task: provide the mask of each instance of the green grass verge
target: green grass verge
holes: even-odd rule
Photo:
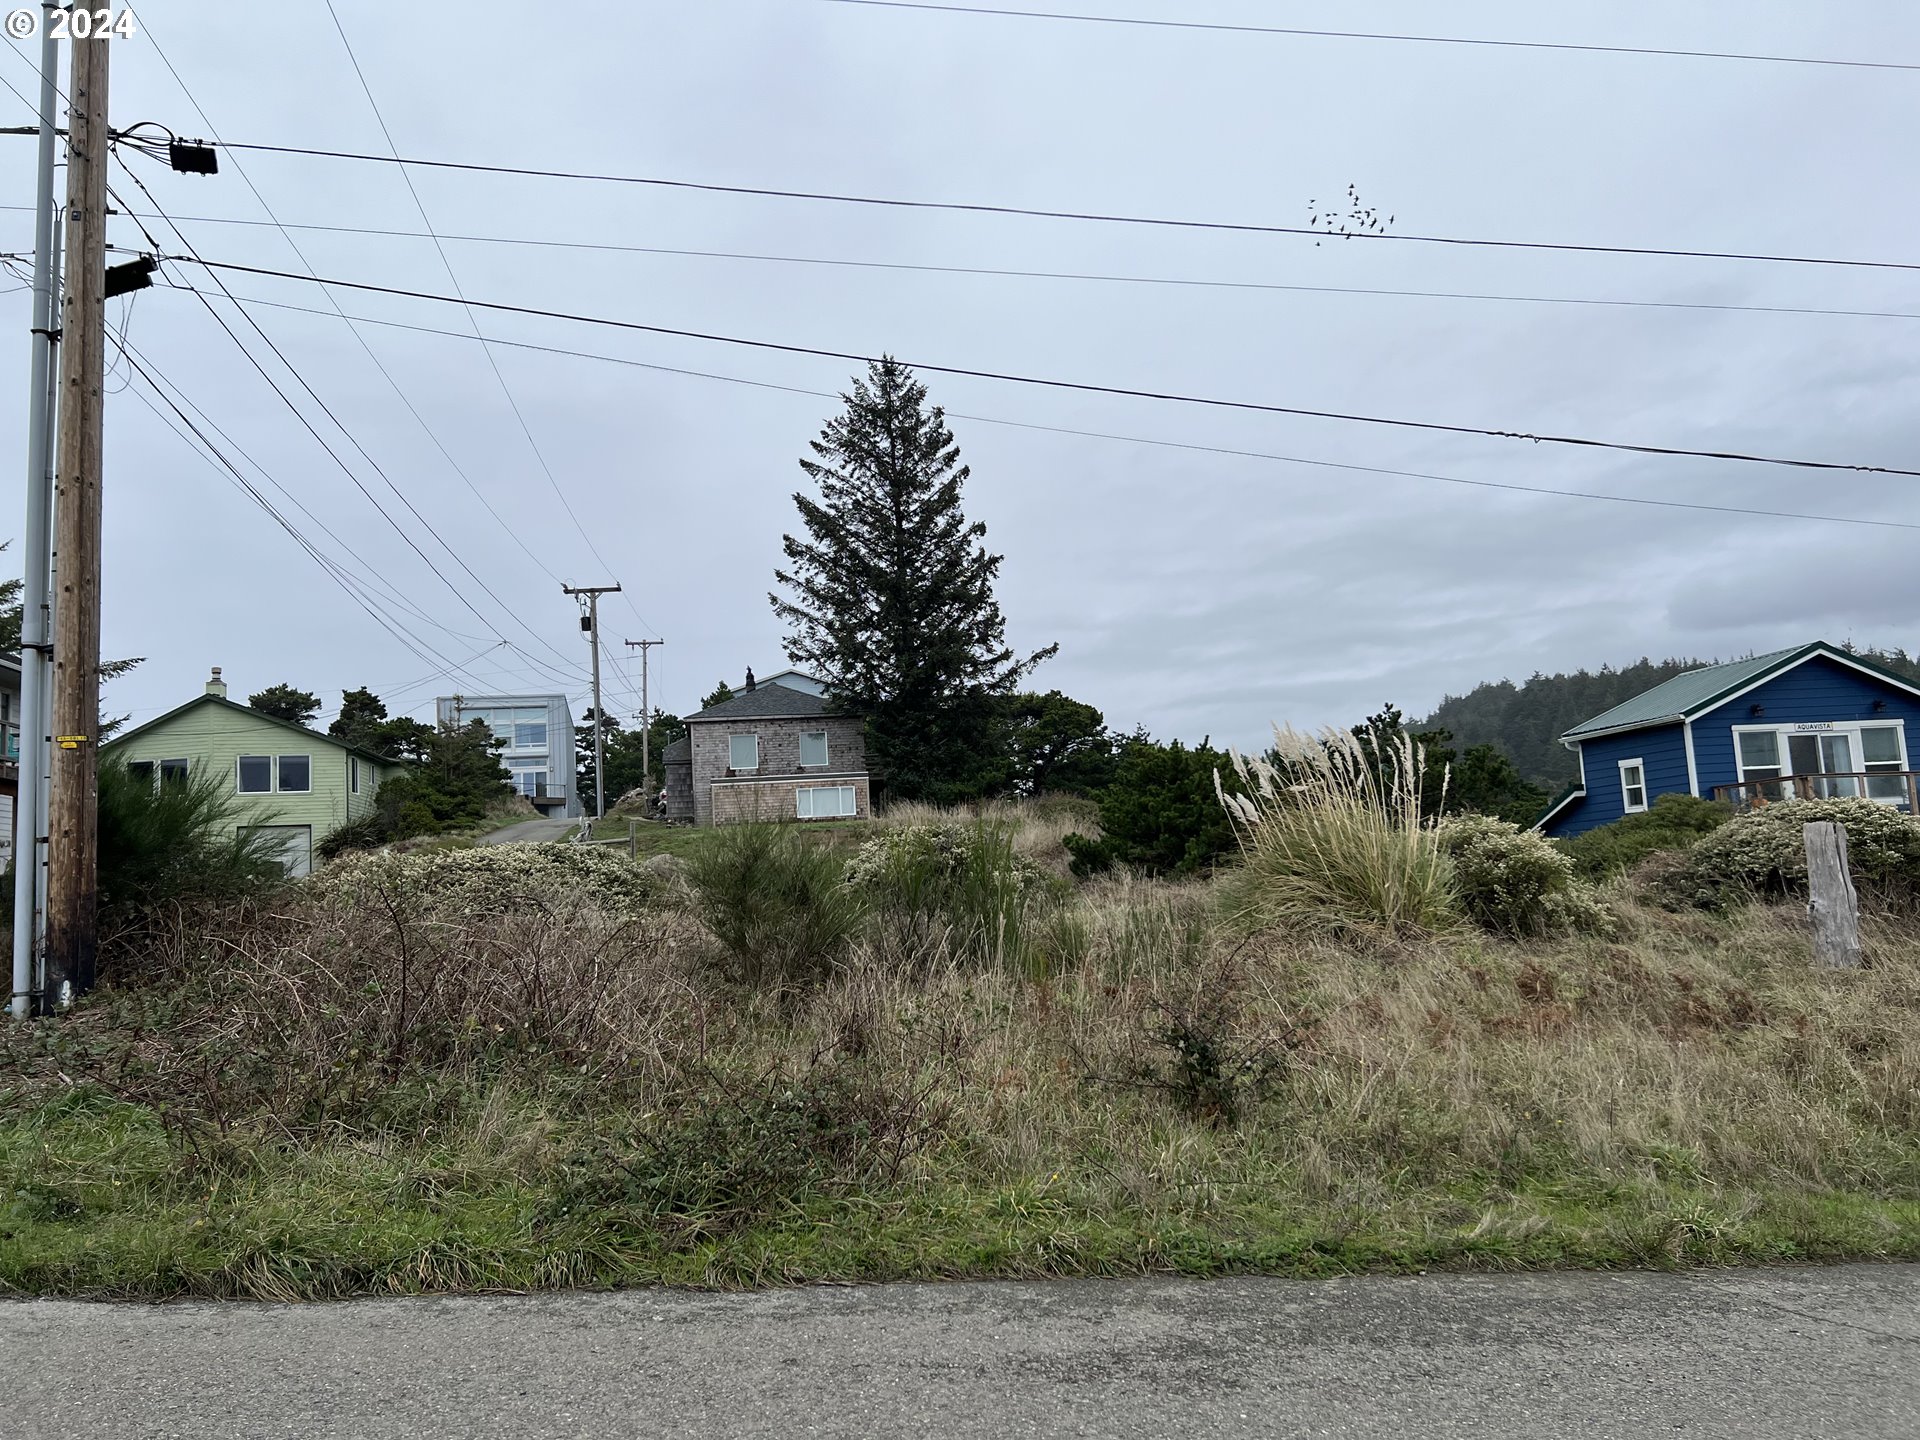
[[[715,1235],[638,1221],[618,1208],[565,1206],[556,1175],[513,1176],[452,1148],[238,1147],[182,1158],[151,1110],[81,1092],[0,1122],[0,1292],[154,1298],[186,1296],[300,1300],[368,1294],[661,1284],[727,1288],[837,1281],[1148,1274],[1317,1276],[1455,1268],[1648,1267],[1920,1256],[1920,1201],[1756,1186],[1738,1190],[1645,1178],[1509,1185],[1471,1179],[1441,1188],[1406,1185],[1350,1201],[1310,1197],[1284,1174],[1121,1199],[1100,1175],[1050,1172],[1011,1183],[899,1185],[840,1195],[802,1191],[750,1223]]]

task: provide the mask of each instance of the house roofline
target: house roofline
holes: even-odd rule
[[[174,720],[197,706],[212,703],[274,725],[384,766],[398,766],[406,762],[364,748],[238,703],[221,696],[203,694],[107,742],[101,747],[103,751],[118,747],[145,733]]]
[[[1785,654],[1774,664],[1760,673],[1733,684],[1681,712],[1605,729],[1588,731],[1575,728],[1562,735],[1563,744],[1672,724],[1690,722],[1815,658],[1826,658],[1864,673],[1920,698],[1920,686],[1882,666],[1853,655],[1824,641],[1815,641]]]
[[[1588,795],[1584,786],[1575,782],[1555,800],[1554,799],[1529,828],[1536,831],[1541,829],[1558,814],[1576,800],[1583,800]]]
[[[1822,641],[1804,647],[1805,652],[1790,658],[1766,673],[1716,696],[1711,702],[1690,713],[1689,719],[1732,701],[1792,668],[1796,668],[1810,659],[1823,657],[1862,672],[1920,698],[1920,686],[1882,666],[1869,662]]]
[[[803,714],[788,714],[774,713],[759,715],[709,715],[698,713],[683,718],[681,723],[688,726],[704,723],[720,723],[728,721],[789,720],[802,721],[837,718],[848,719],[860,718],[842,710],[827,710]]]
[[[1562,738],[1562,743],[1569,748],[1574,748],[1584,741],[1659,727],[1682,724],[1690,717],[1686,714],[1677,713],[1594,731],[1568,732]]]

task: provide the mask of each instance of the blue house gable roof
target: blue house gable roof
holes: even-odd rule
[[[1562,739],[1580,758],[1582,781],[1555,801],[1535,824],[1549,835],[1568,837],[1619,819],[1673,793],[1712,797],[1715,789],[1793,774],[1861,772],[1870,767],[1910,769],[1909,730],[1920,753],[1920,686],[1874,663],[1821,641],[1802,646],[1687,672],[1569,730]],[[1875,797],[1895,804],[1898,787],[1890,782]],[[1741,732],[1767,732],[1745,741],[1747,771],[1741,768]],[[1777,769],[1759,763],[1769,755],[1777,756]]]

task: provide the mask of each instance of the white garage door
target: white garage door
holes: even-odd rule
[[[258,826],[245,828],[247,834],[262,838],[271,855],[280,862],[290,877],[302,877],[312,874],[312,828],[308,826]]]

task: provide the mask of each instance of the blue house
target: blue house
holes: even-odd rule
[[[1556,801],[1534,827],[1555,838],[1576,835],[1649,808],[1659,796],[1676,793],[1727,800],[1743,806],[1790,798],[1866,798],[1914,813],[1920,806],[1909,758],[1909,732],[1920,738],[1920,687],[1869,661],[1821,641],[1797,648],[1688,671],[1566,732],[1561,741],[1579,756],[1581,780]]]

